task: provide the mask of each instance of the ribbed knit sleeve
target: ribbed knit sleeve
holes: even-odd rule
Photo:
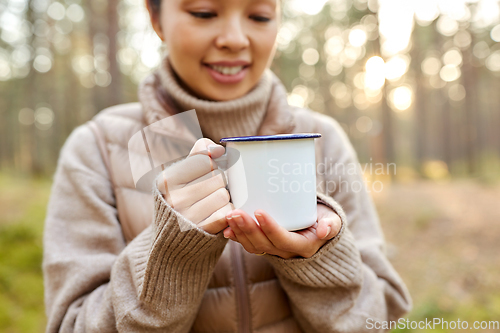
[[[182,216],[168,205],[155,186],[153,190],[154,217],[152,223],[126,246],[117,216],[112,186],[92,133],[87,126],[81,126],[72,133],[61,151],[45,222],[43,267],[45,288],[45,299],[48,322],[46,332],[189,332],[216,264],[227,242],[222,233],[215,235],[207,233]]]
[[[266,257],[273,265],[278,275],[289,280],[302,285],[313,287],[336,287],[334,286],[346,287],[359,286],[362,279],[361,260],[359,251],[356,247],[351,233],[347,228],[346,218],[345,214],[340,205],[331,198],[318,191],[318,203],[326,205],[339,215],[341,219],[341,228],[338,234],[333,238],[327,241],[314,255],[309,258],[296,258],[284,259],[278,256],[271,255],[267,254]]]
[[[136,286],[140,300],[150,305],[157,311],[169,311],[171,307],[192,306],[199,303],[209,281],[212,272],[227,242],[222,233],[215,235],[205,232],[173,209],[168,205],[156,187],[154,191],[155,209],[155,220],[153,226],[151,241],[137,252],[136,263]],[[182,229],[180,227],[181,223],[185,225]]]

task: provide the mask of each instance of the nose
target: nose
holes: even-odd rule
[[[223,49],[227,49],[234,52],[240,51],[245,48],[249,46],[249,41],[248,37],[245,32],[241,18],[233,16],[224,20],[220,33],[217,37],[215,43],[218,48]]]

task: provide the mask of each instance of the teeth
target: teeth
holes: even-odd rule
[[[243,66],[236,66],[230,67],[226,66],[210,65],[211,68],[220,73],[226,75],[234,75],[240,72],[243,68]]]

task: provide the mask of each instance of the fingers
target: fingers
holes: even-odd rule
[[[226,182],[225,185],[227,185],[227,181],[225,176],[224,175],[222,170],[218,169],[214,169],[213,171],[208,172],[208,173],[189,182],[182,185],[181,187],[185,187],[190,186],[195,184],[206,180],[219,175],[220,175],[221,179]]]
[[[197,224],[207,218],[215,212],[220,209],[226,205],[230,202],[230,197],[228,191],[224,188],[220,188],[209,195],[183,210],[178,211],[188,219]]]
[[[228,203],[223,207],[215,212],[207,218],[198,224],[198,226],[209,233],[216,234],[227,227],[228,225],[226,218],[226,214],[234,209],[233,203]]]
[[[318,224],[316,230],[316,234],[319,239],[323,239],[327,240],[332,238],[336,236],[340,230],[341,226],[341,221],[339,216],[329,207],[322,204],[318,204],[317,209],[318,220]]]
[[[223,232],[224,236],[224,237],[232,240],[236,242],[238,241],[228,222],[228,228],[227,226]],[[227,217],[226,220],[227,222]]]
[[[207,138],[202,138],[197,140],[190,151],[189,156],[194,156],[192,155],[201,154],[206,155],[214,159],[219,157],[224,154],[225,150],[223,146],[218,144]]]
[[[225,179],[220,170],[215,170],[187,184],[181,188],[170,192],[171,201],[175,209],[180,210],[190,206],[208,196],[212,193],[221,188],[226,188]],[[202,182],[197,180],[205,178]]]
[[[243,212],[244,214],[240,215],[236,214],[226,216],[226,219],[233,232],[236,239],[240,244],[242,244],[246,251],[250,253],[262,253],[258,252],[250,241],[245,233],[240,229],[236,220],[240,218],[242,222],[243,220],[242,215],[251,219],[247,214]],[[251,221],[245,221],[246,224]],[[242,212],[238,210],[237,212]],[[255,224],[255,221],[252,222]]]
[[[237,242],[241,243],[247,252],[256,254],[260,254],[264,252],[268,254],[276,255],[286,259],[288,258],[297,257],[298,254],[292,251],[285,251],[274,246],[265,233],[249,215],[243,211],[239,210],[235,210],[225,217],[232,217],[227,219],[229,226],[224,232],[225,237]]]
[[[175,205],[185,201],[184,191],[177,193],[178,199],[174,198],[173,192],[181,188],[186,187],[185,185],[194,181],[198,182],[202,181],[201,177],[210,178],[216,174],[209,174],[218,168],[213,158],[217,158],[223,155],[226,150],[221,145],[217,145],[209,139],[204,138],[197,141],[191,150],[190,154],[187,158],[169,166],[166,170],[162,171],[162,176],[158,183],[158,188],[170,204]],[[190,202],[195,202],[208,195],[210,190],[213,192],[214,188],[212,187],[206,191],[199,192],[197,196]]]
[[[216,143],[211,140],[207,138],[200,138],[202,139],[198,139],[193,146],[189,154],[189,156],[193,155],[202,151],[207,151],[207,147],[210,145],[216,145]]]
[[[255,211],[255,215],[260,225],[260,227],[270,241],[275,247],[284,251],[291,252],[295,252],[299,249],[303,242],[300,236],[290,232],[283,227],[278,224],[268,213],[260,209]]]
[[[237,210],[228,215],[228,223],[239,242],[241,237],[246,244],[241,243],[249,253],[260,253],[264,252],[272,254],[275,252],[274,246],[257,224],[248,214],[241,210]]]
[[[202,176],[218,168],[217,165],[212,159],[217,158],[224,154],[225,150],[223,146],[214,144],[209,146],[209,149],[199,150],[200,146],[209,142],[213,143],[209,138],[207,142],[201,140],[200,138],[192,149],[190,155],[185,159],[168,167],[164,172],[165,177],[169,190],[173,190],[177,188]]]
[[[206,155],[199,154],[197,155],[189,156],[184,160],[170,166],[164,171],[169,190],[175,189],[182,185],[192,181],[216,169],[216,165],[210,157]]]

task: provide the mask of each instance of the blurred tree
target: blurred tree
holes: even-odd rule
[[[289,90],[289,103],[334,116],[349,135],[363,162],[392,162],[413,167],[427,177],[429,168],[442,167],[456,175],[475,175],[494,159],[500,161],[499,106],[500,46],[499,2],[486,0],[446,2],[433,0],[423,2],[406,0],[288,0],[284,6],[284,21],[279,31],[277,55],[272,67]],[[137,84],[158,65],[162,57],[161,42],[149,26],[148,15],[141,0],[93,0],[85,2],[78,0],[0,0],[0,163],[1,167],[48,175],[54,170],[58,151],[73,128],[82,123],[107,106],[136,100]]]

